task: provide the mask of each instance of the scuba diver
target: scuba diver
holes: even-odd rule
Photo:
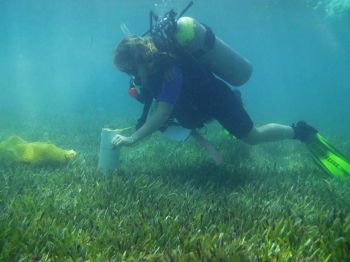
[[[114,57],[114,65],[121,71],[131,76],[129,94],[145,105],[143,112],[136,126],[136,130],[131,136],[115,135],[111,142],[116,146],[128,146],[140,141],[158,130],[164,131],[170,126],[175,124],[194,131],[197,138],[199,133],[194,130],[201,128],[207,123],[213,120],[218,121],[224,129],[237,138],[250,145],[256,145],[261,143],[289,139],[296,139],[306,144],[313,155],[315,161],[323,170],[335,176],[343,177],[350,174],[350,166],[349,161],[337,151],[318,133],[316,129],[301,121],[294,125],[290,126],[274,123],[270,123],[258,127],[254,125],[252,120],[243,105],[239,90],[232,90],[229,85],[239,86],[245,83],[250,77],[252,70],[251,63],[219,39],[208,26],[199,23],[192,18],[182,16],[190,6],[191,2],[176,19],[176,14],[172,9],[161,20],[151,12],[150,17],[150,30],[141,36],[131,35],[124,38],[117,46]],[[206,150],[217,158],[217,152],[207,144]],[[149,114],[151,106],[154,101],[158,102],[154,114]],[[152,20],[157,22],[154,26]]]

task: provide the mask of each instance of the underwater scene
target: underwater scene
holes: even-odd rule
[[[329,261],[350,261],[350,0],[195,0],[113,0],[95,1],[0,0],[0,261]]]

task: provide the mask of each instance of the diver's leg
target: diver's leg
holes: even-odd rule
[[[191,134],[197,143],[203,147],[214,161],[216,165],[220,165],[224,164],[224,162],[220,154],[212,144],[207,140],[198,132],[195,130],[194,129],[191,133]]]
[[[253,127],[251,130],[246,136],[242,138],[242,141],[249,144],[254,145],[266,142],[278,141],[286,139],[290,139],[294,138],[294,132],[292,127],[290,126],[273,123],[271,123],[258,127]]]
[[[228,131],[237,138],[249,144],[253,145],[265,142],[277,141],[285,139],[290,139],[294,138],[294,132],[292,127],[284,125],[272,123],[257,127],[254,126],[253,122],[244,107],[239,92],[231,90],[226,84],[220,81],[215,81],[215,92],[212,92],[211,99],[212,111],[215,119]]]
[[[271,123],[259,127],[255,127],[249,115],[246,111],[244,107],[239,93],[233,91],[221,82],[217,82],[216,93],[213,93],[212,97],[214,97],[216,102],[213,107],[214,116],[223,127],[236,137],[249,144],[253,145],[265,142],[277,141],[285,139],[290,139],[294,138],[294,132],[292,127],[285,125]]]
[[[239,92],[231,90],[225,83],[221,82],[216,82],[216,87],[215,91],[211,95],[211,108],[213,116],[228,132],[237,138],[241,139],[249,134],[254,127],[253,122],[248,114],[245,109],[242,102],[241,97]]]

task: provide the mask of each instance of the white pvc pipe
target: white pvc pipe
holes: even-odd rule
[[[120,134],[120,130],[112,130],[107,128],[103,128],[101,133],[101,137],[100,148],[99,154],[98,169],[104,172],[111,172],[116,170],[119,164],[119,162],[120,148],[115,146],[111,143],[112,139],[116,134]]]

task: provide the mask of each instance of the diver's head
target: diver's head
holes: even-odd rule
[[[129,74],[134,76],[138,75],[139,76],[145,74],[154,70],[154,66],[155,58],[158,53],[158,51],[154,43],[151,38],[147,37],[141,37],[133,35],[125,37],[118,45],[115,51],[113,63],[121,71]]]

